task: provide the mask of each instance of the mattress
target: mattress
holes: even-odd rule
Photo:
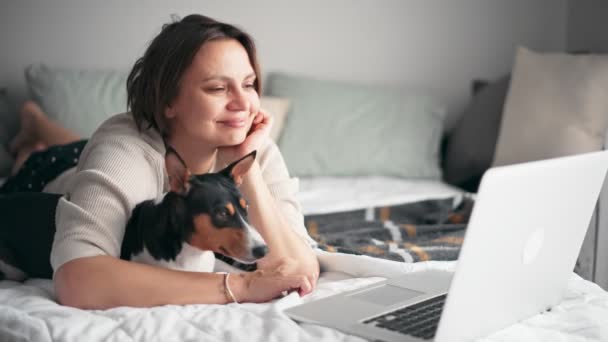
[[[169,305],[150,308],[119,307],[114,309],[85,311],[58,305],[55,301],[51,280],[30,279],[24,284],[7,281],[0,282],[0,340],[7,341],[230,341],[365,341],[357,337],[315,324],[297,323],[289,319],[283,312],[285,308],[337,293],[352,290],[382,280],[385,276],[431,269],[453,271],[456,262],[422,262],[413,264],[399,263],[361,256],[332,254],[342,260],[334,260],[334,266],[322,274],[317,289],[309,295],[301,297],[294,293],[265,304],[193,305]],[[608,341],[608,293],[602,290],[598,286],[572,274],[564,300],[550,311],[526,319],[480,340],[485,342],[526,341]],[[342,269],[350,273],[339,272],[335,269]]]
[[[300,191],[298,195],[304,215],[323,214],[372,207],[387,206],[408,203],[430,199],[436,199],[461,196],[464,191],[442,182],[427,180],[415,180],[391,177],[372,176],[364,177],[314,177],[300,178]]]
[[[22,283],[0,280],[0,341],[171,341],[175,340],[236,341],[364,341],[359,338],[319,325],[294,322],[282,312],[285,308],[329,295],[358,288],[392,276],[429,269],[453,271],[457,261],[431,261],[411,263],[399,262],[365,256],[317,251],[323,269],[317,290],[301,298],[295,293],[268,303],[259,304],[199,305],[168,305],[151,308],[120,307],[108,310],[79,310],[57,304],[51,280],[32,279]],[[482,339],[487,342],[512,341],[608,341],[608,293],[596,285],[581,278],[573,273],[569,281],[564,300],[550,311],[527,319]],[[431,199],[463,196],[460,190],[438,182],[405,180],[381,177],[349,178],[327,178],[301,179],[301,191],[299,195],[305,214],[310,215],[365,208],[371,206],[392,205]]]

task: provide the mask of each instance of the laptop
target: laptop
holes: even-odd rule
[[[286,309],[285,313],[296,321],[319,324],[335,328],[347,333],[373,340],[392,341],[469,341],[495,332],[516,322],[547,310],[561,301],[591,219],[608,167],[608,150],[565,157],[492,168],[483,175],[455,272],[427,271],[412,273],[380,282],[355,290],[331,296]]]

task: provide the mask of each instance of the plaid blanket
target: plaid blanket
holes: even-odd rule
[[[328,251],[365,255],[399,261],[412,262],[432,260],[457,260],[463,240],[465,229],[474,203],[472,199],[465,196],[456,207],[453,198],[429,200],[399,205],[363,209],[344,212],[305,216],[305,224],[309,233],[319,244],[319,248]]]

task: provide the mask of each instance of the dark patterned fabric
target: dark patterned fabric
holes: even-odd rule
[[[466,227],[474,204],[474,200],[466,196],[455,206],[453,198],[429,200],[399,205],[364,209],[326,214],[305,216],[305,225],[311,237],[318,242],[320,249],[331,252],[337,252],[375,257],[402,262],[413,262],[433,260],[457,260],[461,248]],[[252,271],[256,269],[256,264],[248,265],[237,262],[230,258],[216,253],[216,258],[245,271]]]
[[[58,145],[52,146],[45,150],[32,153],[23,165],[17,174],[8,178],[6,182],[0,187],[0,193],[31,192],[41,192],[48,183],[65,171],[77,165],[81,153],[88,140],[81,140],[76,142],[64,145]]]
[[[474,203],[471,198],[466,197],[454,208],[454,199],[440,199],[423,201],[400,205],[364,209],[345,212],[305,216],[305,223],[309,233],[319,244],[319,248],[328,251],[372,256],[392,260],[410,262],[433,260],[456,260],[460,251],[466,226]]]

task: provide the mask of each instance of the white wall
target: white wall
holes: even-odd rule
[[[573,51],[587,51],[604,53],[608,52],[608,1],[586,0],[568,0],[567,44],[568,50]]]
[[[25,96],[23,69],[27,64],[41,62],[56,66],[129,68],[172,12],[183,16],[192,12],[202,13],[241,26],[253,35],[257,42],[264,71],[280,70],[323,78],[372,82],[403,83],[436,90],[453,114],[457,114],[466,102],[469,94],[469,83],[472,78],[496,78],[510,70],[515,46],[519,44],[542,50],[561,50],[565,49],[567,0],[462,0],[456,1],[434,0],[331,0],[285,1],[281,0],[239,1],[162,0],[142,1],[23,0],[14,1],[1,0],[0,19],[0,84],[19,97]]]

